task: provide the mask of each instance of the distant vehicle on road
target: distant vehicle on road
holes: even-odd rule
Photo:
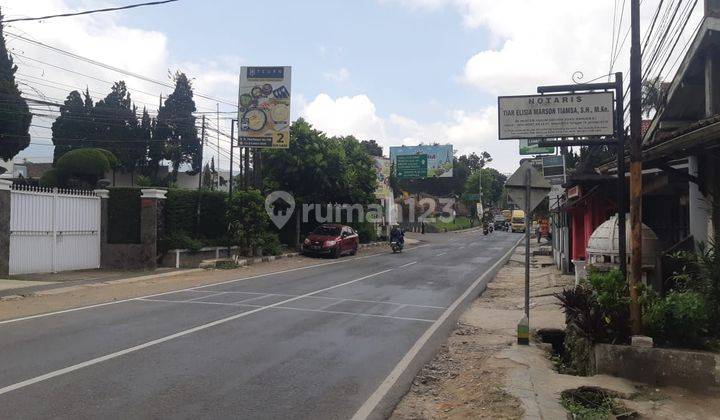
[[[520,232],[525,233],[525,212],[522,210],[512,210],[511,228],[511,232]]]
[[[356,231],[348,226],[337,224],[325,224],[318,227],[311,233],[307,237],[303,243],[302,249],[303,254],[328,255],[333,258],[337,258],[342,255],[355,255],[359,246],[359,237]]]
[[[504,216],[500,215],[496,215],[494,219],[494,228],[497,230],[506,230],[506,220]]]

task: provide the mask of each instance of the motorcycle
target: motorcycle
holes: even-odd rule
[[[403,243],[402,243],[398,241],[392,241],[391,244],[391,248],[393,252],[393,253],[397,253],[402,252],[403,247]]]

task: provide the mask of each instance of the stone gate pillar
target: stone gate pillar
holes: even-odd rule
[[[10,240],[10,206],[12,181],[0,179],[0,278],[6,278],[9,276]]]
[[[145,268],[149,269],[153,269],[157,268],[157,254],[158,226],[159,222],[161,201],[166,198],[166,191],[158,189],[141,189],[141,227],[140,236],[142,248],[142,261]]]

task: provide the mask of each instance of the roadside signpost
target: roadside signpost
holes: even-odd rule
[[[543,156],[542,159],[543,177],[552,185],[559,185],[564,184],[566,180],[565,157],[564,155],[555,155],[551,156]]]
[[[519,139],[519,154],[523,156],[528,155],[534,155],[553,154],[555,151],[555,147],[539,147],[539,139]]]
[[[530,245],[531,213],[548,195],[552,187],[537,170],[533,166],[530,162],[526,162],[507,180],[505,186],[508,194],[515,204],[524,209],[525,213],[525,316],[518,325],[518,344],[529,345],[529,314],[530,292]]]
[[[396,174],[398,179],[412,179],[427,178],[428,156],[424,154],[419,154],[417,155],[400,155],[396,157]]]
[[[553,95],[502,96],[498,98],[499,140],[538,139],[591,136],[611,136],[615,134],[613,103],[613,92],[598,92],[596,93],[573,93]]]
[[[528,140],[528,145],[535,141],[539,147],[605,146],[617,147],[618,191],[618,226],[624,226],[628,204],[625,187],[625,141],[623,73],[616,72],[614,81],[603,83],[577,83],[567,85],[539,86],[536,95],[498,97],[498,139],[503,140]],[[543,195],[550,191],[550,182],[557,188],[565,181],[564,157],[544,156],[542,170],[545,179],[526,162],[507,182],[508,196],[517,204],[524,204],[526,209],[540,202],[533,196],[537,189],[532,187],[534,179],[541,178],[546,190]],[[620,271],[627,278],[625,228],[620,228],[619,236]],[[527,332],[529,325],[529,286],[526,290],[526,317],[518,327],[519,341],[522,328],[524,333],[523,341],[527,341]],[[529,241],[526,237],[526,285],[529,285]],[[529,212],[526,210],[526,227],[529,221]],[[521,193],[522,185],[526,187],[525,196]],[[525,184],[520,183],[525,178]],[[550,204],[556,206],[560,203]]]

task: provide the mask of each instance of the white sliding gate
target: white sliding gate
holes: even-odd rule
[[[40,188],[14,185],[11,191],[10,240],[10,274],[44,273],[99,268],[100,260],[101,199],[91,191]]]

